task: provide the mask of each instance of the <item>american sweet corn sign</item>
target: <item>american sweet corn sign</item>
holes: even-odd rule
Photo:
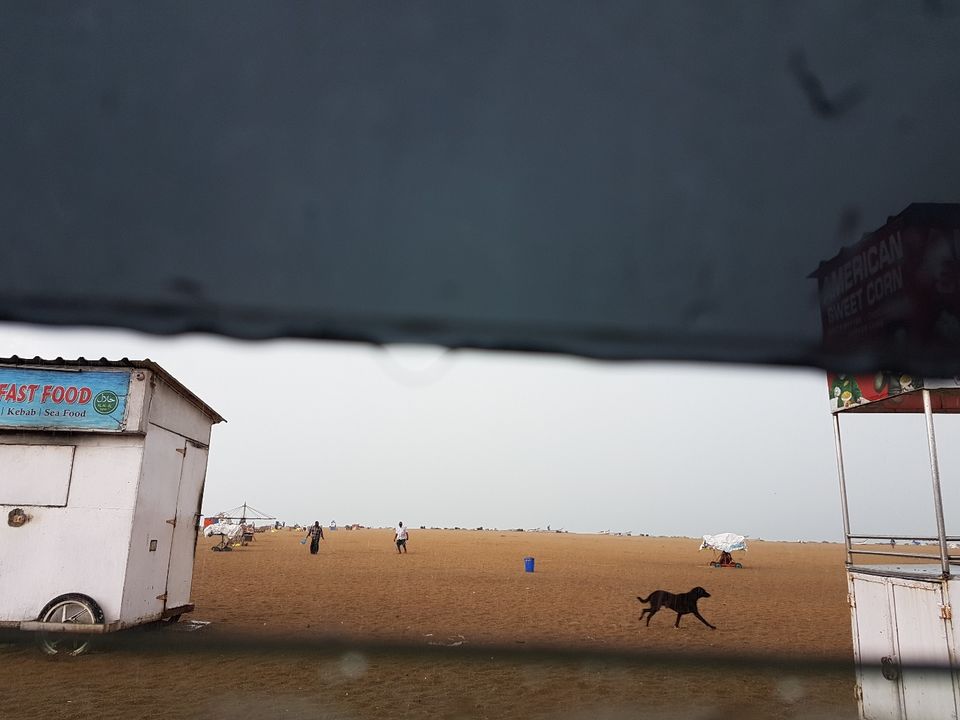
[[[130,379],[130,371],[65,371],[0,367],[0,428],[120,431],[124,430],[124,424]]]

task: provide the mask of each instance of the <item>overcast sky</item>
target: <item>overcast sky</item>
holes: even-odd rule
[[[361,345],[292,341],[261,343],[235,342],[207,336],[154,337],[124,331],[80,330],[0,324],[0,356],[153,359],[229,420],[213,431],[203,511],[211,515],[247,502],[290,523],[319,521],[384,526],[403,520],[409,526],[537,528],[698,536],[729,531],[767,539],[840,540],[842,529],[833,436],[822,371],[683,364],[609,364],[564,357],[403,347],[386,350]],[[854,532],[935,533],[924,417],[844,417],[844,435]],[[959,424],[944,416],[937,418],[948,532],[960,502],[955,480],[960,470]]]

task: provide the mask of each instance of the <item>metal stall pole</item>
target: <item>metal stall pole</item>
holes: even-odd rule
[[[846,552],[846,562],[848,566],[852,564],[852,551],[850,532],[850,524],[847,497],[847,492],[845,482],[845,475],[842,451],[839,414],[834,412],[833,416],[834,422],[834,428],[838,473],[842,506],[843,524]]]
[[[935,506],[943,577],[949,577],[950,573],[940,479],[930,391],[924,387],[922,392],[927,431],[933,487],[934,501]]]

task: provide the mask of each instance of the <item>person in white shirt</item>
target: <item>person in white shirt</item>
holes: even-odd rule
[[[406,544],[408,537],[407,529],[404,527],[402,522],[399,522],[395,532],[395,541],[398,554],[401,553],[401,548],[403,553],[407,553]]]

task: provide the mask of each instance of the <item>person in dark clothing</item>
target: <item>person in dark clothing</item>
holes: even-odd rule
[[[318,521],[315,521],[315,525],[308,529],[307,538],[310,538],[310,554],[318,554],[319,549],[320,540],[324,539],[323,530]]]

